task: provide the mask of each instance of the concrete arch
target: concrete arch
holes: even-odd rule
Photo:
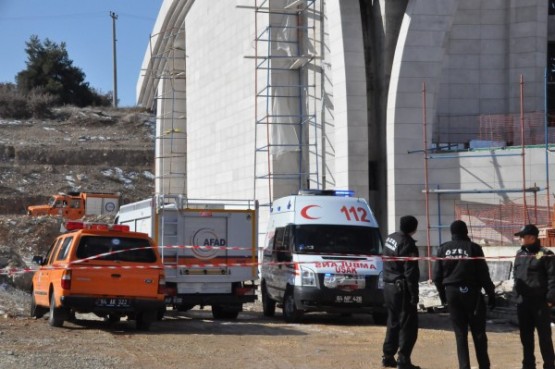
[[[185,17],[194,0],[164,0],[159,11],[156,22],[154,26],[149,44],[146,49],[141,68],[141,72],[136,87],[137,101],[137,105],[149,108],[153,107],[155,97],[161,73],[165,69],[166,59],[157,56],[162,55],[174,46],[170,43],[174,40],[165,36],[168,30],[183,28]]]
[[[422,150],[422,86],[426,83],[427,117],[428,125],[435,115],[437,99],[443,64],[446,54],[446,38],[450,31],[460,0],[416,0],[409,2],[403,21],[394,57],[388,98],[386,130],[387,143],[388,209],[388,229],[395,229],[398,217],[409,213],[424,219],[425,211],[424,198],[421,193],[424,181],[424,161],[421,155],[412,155],[408,152]],[[416,202],[415,199],[424,199]]]

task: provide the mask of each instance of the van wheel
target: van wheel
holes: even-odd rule
[[[219,305],[212,305],[212,314],[214,319],[219,320],[233,320],[237,318],[239,313],[239,309],[231,309],[227,308],[227,309]]]
[[[284,297],[283,307],[282,309],[284,320],[289,323],[298,323],[301,319],[303,315],[303,311],[298,309],[297,308],[292,291],[287,291]]]
[[[267,317],[272,317],[275,315],[276,301],[273,300],[268,294],[265,282],[263,282],[262,285],[262,289],[261,293],[262,297],[263,315]]]
[[[146,331],[150,330],[151,324],[155,319],[156,319],[158,311],[156,310],[154,311],[146,311],[138,312],[136,315],[136,326],[137,330]]]
[[[186,312],[194,308],[195,306],[196,305],[188,304],[179,304],[181,305],[176,305],[176,310],[180,312]]]
[[[31,292],[30,312],[30,316],[34,318],[39,319],[43,317],[48,311],[45,307],[37,306],[34,294],[34,292]]]
[[[49,325],[55,327],[60,327],[63,325],[65,316],[64,317],[64,312],[63,308],[56,307],[55,303],[55,299],[54,292],[52,292],[50,300],[49,318],[48,321]]]

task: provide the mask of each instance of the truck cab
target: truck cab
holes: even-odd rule
[[[66,195],[58,194],[50,197],[46,205],[40,205],[28,206],[27,210],[27,214],[31,216],[43,216],[47,215],[56,216],[62,216],[68,211],[67,206],[68,204]]]
[[[383,306],[382,241],[377,222],[365,199],[346,196],[344,192],[326,191],[312,191],[278,199],[272,204],[261,269],[261,291],[264,315],[273,317],[276,305],[282,307],[284,319],[289,322],[300,321],[304,313],[315,311],[343,313],[371,313],[377,323],[384,324],[386,317],[386,312]]]
[[[95,193],[73,192],[66,193],[60,193],[50,197],[47,204],[41,205],[28,206],[27,213],[30,216],[59,216],[66,220],[75,220],[80,219],[87,215],[115,214],[119,207],[119,194]]]

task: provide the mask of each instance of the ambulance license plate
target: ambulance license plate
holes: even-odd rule
[[[338,295],[335,302],[341,304],[362,304],[362,296],[339,295]]]
[[[97,298],[95,305],[101,307],[117,307],[122,308],[131,306],[129,300],[125,298],[99,298],[98,300]]]

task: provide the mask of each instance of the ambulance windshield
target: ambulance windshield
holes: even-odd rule
[[[337,225],[295,225],[293,232],[295,251],[299,253],[361,254],[366,255],[380,255],[382,252],[382,242],[378,228],[368,227]]]

